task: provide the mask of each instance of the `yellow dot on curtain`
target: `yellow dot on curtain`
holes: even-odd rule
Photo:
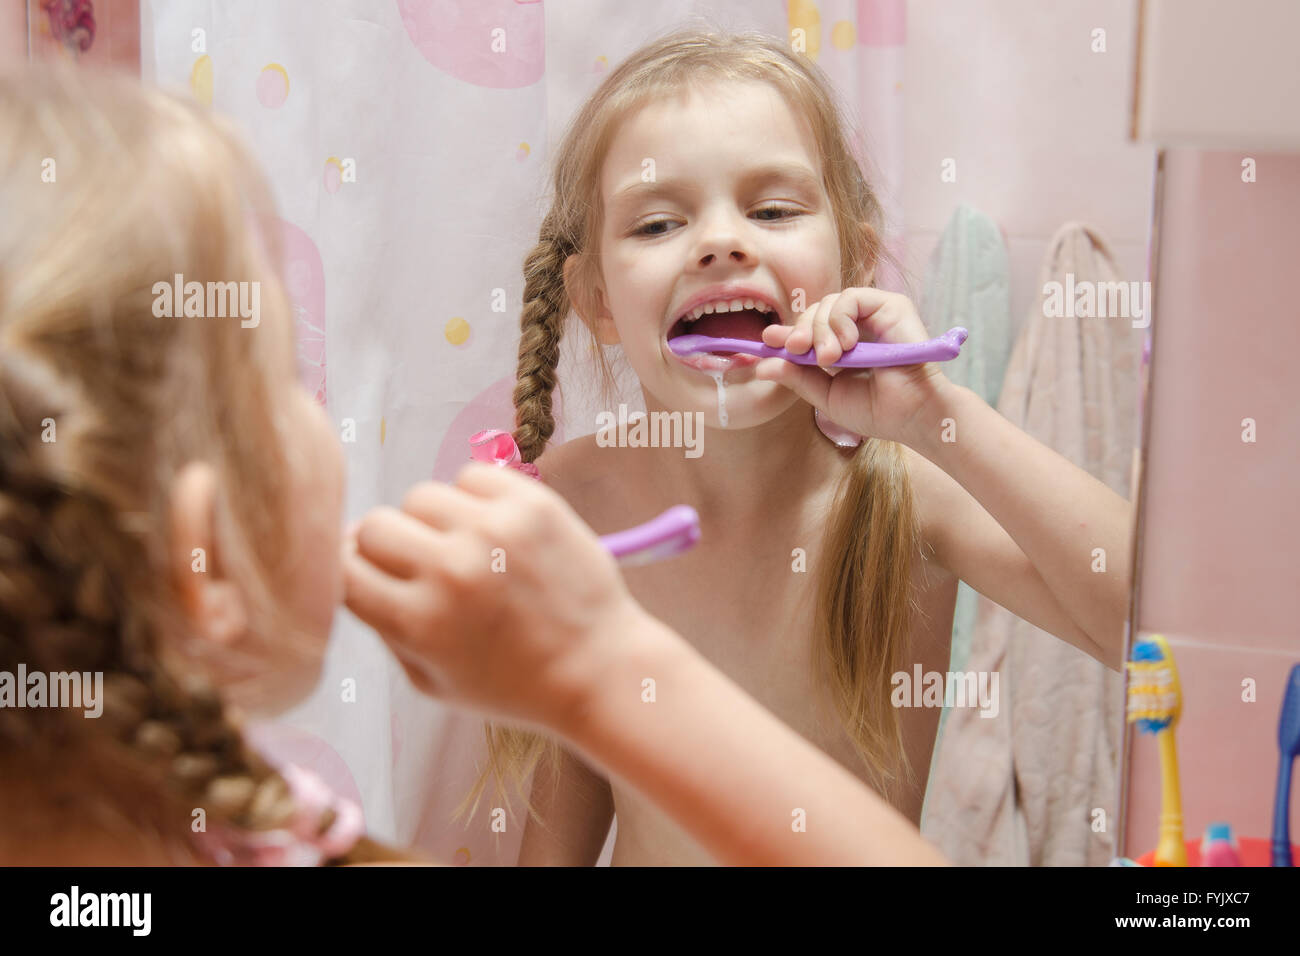
[[[190,79],[191,90],[196,99],[205,106],[211,106],[213,91],[213,67],[210,55],[204,54],[197,59],[193,66]]]
[[[820,13],[816,4],[810,0],[788,0],[788,25],[792,35],[794,30],[803,29],[805,48],[803,52],[815,60],[820,50]]]
[[[380,430],[381,446],[383,445],[386,437],[386,419],[381,416],[381,425]]]
[[[447,322],[444,331],[445,337],[450,344],[458,346],[466,342],[470,334],[470,327],[468,321],[461,317],[454,317]]]
[[[469,863],[471,859],[471,855],[470,850],[466,847],[461,847],[456,850],[453,861],[455,865],[465,865]]]
[[[518,148],[516,156],[517,161],[523,161],[530,155],[531,149],[528,143],[521,141]]]
[[[837,49],[844,50],[852,49],[856,42],[856,29],[852,21],[842,20],[834,25],[831,32],[832,45]]]

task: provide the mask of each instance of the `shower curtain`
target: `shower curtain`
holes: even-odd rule
[[[888,221],[886,241],[901,262],[903,0],[798,0],[631,3],[609,0],[142,0],[141,67],[145,80],[198,99],[237,123],[269,178],[282,221],[303,378],[338,428],[347,460],[347,519],[380,504],[397,505],[410,485],[425,479],[450,480],[468,457],[468,436],[486,427],[510,429],[524,255],[536,240],[545,205],[548,150],[580,103],[624,57],[654,36],[704,19],[728,31],[754,29],[802,43],[807,55],[827,72],[860,134],[852,143],[882,199]],[[340,609],[320,686],[306,703],[255,734],[263,749],[306,765],[361,803],[370,833],[461,865],[514,864],[522,827],[511,819],[504,834],[493,833],[482,808],[469,829],[451,819],[484,753],[481,716],[453,710],[415,693],[373,632]],[[570,337],[560,365],[557,442],[596,430],[588,344]],[[640,407],[625,371],[623,402]],[[896,275],[883,273],[877,284],[898,289]]]

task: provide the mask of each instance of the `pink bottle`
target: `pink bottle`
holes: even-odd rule
[[[1238,846],[1232,835],[1230,825],[1226,823],[1215,823],[1207,827],[1202,843],[1200,866],[1205,867],[1241,867],[1241,860]]]

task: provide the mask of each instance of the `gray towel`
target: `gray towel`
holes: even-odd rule
[[[958,865],[1104,865],[1113,857],[1117,763],[1123,722],[1123,676],[981,596],[967,667],[1000,673],[1005,705],[995,719],[984,719],[972,708],[954,709],[939,743],[927,795],[923,833]],[[1128,498],[1137,425],[1138,370],[1144,334],[1124,318],[1045,317],[1038,293],[1015,346],[997,408],[1008,420]],[[1064,225],[1050,241],[1039,278],[1039,293],[1049,281],[1115,282],[1122,276],[1101,234],[1082,223]]]

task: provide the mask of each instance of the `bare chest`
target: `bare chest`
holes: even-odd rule
[[[816,521],[794,522],[789,530],[756,537],[705,533],[700,548],[669,562],[630,570],[624,576],[633,595],[645,608],[690,641],[701,654],[781,720],[866,782],[865,770],[837,714],[826,683],[814,672],[813,643],[816,633],[818,560],[819,530]],[[707,863],[710,857],[670,820],[634,794],[613,787],[619,833],[614,856],[615,865]],[[957,581],[917,554],[912,565],[912,581],[919,609],[905,661],[909,670],[918,662],[925,671],[947,670]],[[900,811],[918,824],[940,710],[908,709],[901,712],[905,748],[917,779],[895,803]]]

